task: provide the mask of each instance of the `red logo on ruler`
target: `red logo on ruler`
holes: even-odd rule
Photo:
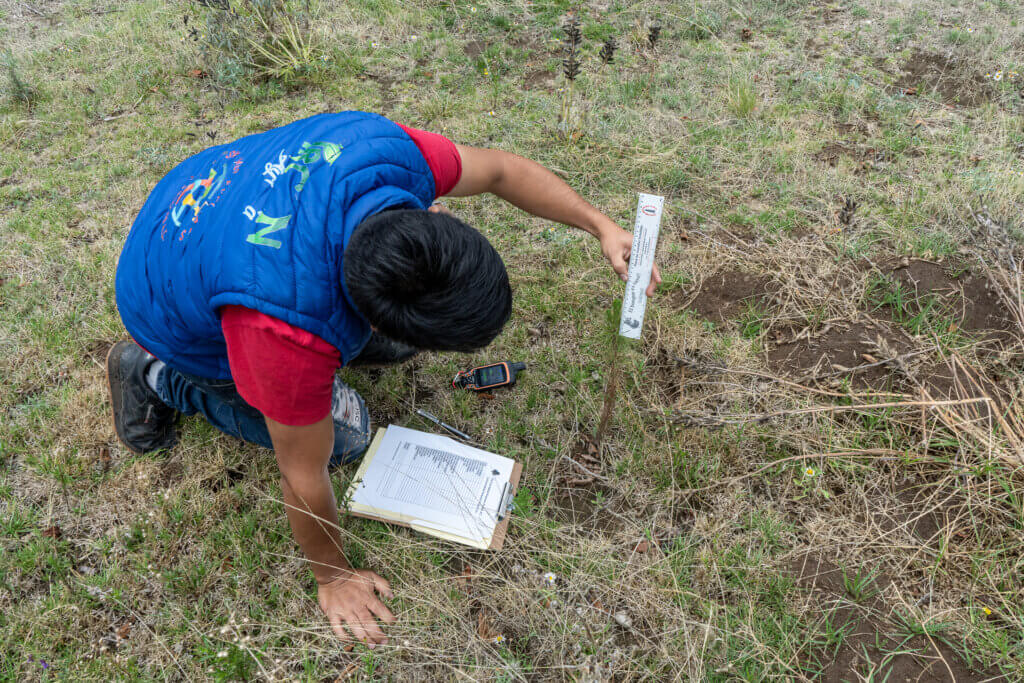
[[[644,205],[641,209],[642,213],[648,216],[654,216],[657,212],[657,208],[653,205],[647,204],[649,205]]]

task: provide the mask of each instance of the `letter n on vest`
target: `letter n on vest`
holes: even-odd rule
[[[292,215],[275,218],[267,216],[260,210],[255,222],[267,226],[254,233],[250,234],[246,237],[247,242],[279,249],[282,245],[280,241],[267,238],[266,235],[287,228]]]

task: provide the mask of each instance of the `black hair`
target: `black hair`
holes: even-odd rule
[[[362,221],[352,235],[344,253],[344,281],[352,302],[371,324],[388,337],[423,350],[471,351],[484,347],[498,335],[511,314],[512,294],[505,266],[500,256],[484,236],[463,221],[447,214],[402,209],[379,213]]]

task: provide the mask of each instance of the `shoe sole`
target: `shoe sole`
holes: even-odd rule
[[[119,428],[117,417],[121,410],[121,393],[120,366],[118,358],[115,353],[122,345],[129,342],[122,341],[113,345],[108,352],[106,360],[106,369],[108,388],[110,392],[112,410],[111,415],[113,427],[119,441],[133,453],[141,455],[143,451],[136,449],[129,444]]]

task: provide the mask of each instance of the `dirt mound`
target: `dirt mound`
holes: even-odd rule
[[[889,276],[906,291],[918,297],[934,295],[942,298],[952,306],[952,314],[959,322],[961,328],[970,332],[993,331],[1016,332],[1017,326],[997,292],[985,276],[967,271],[951,271],[944,265],[922,260],[909,260],[891,267]]]
[[[622,523],[610,509],[611,503],[605,499],[613,492],[607,485],[596,482],[582,487],[559,489],[553,492],[550,499],[553,515],[559,522],[576,527],[578,532],[590,536],[613,532]]]
[[[894,84],[899,91],[905,94],[918,94],[935,96],[948,104],[975,107],[990,100],[992,96],[992,88],[990,83],[964,60],[949,56],[916,50],[901,67],[902,75]]]
[[[474,60],[481,56],[491,44],[483,40],[471,40],[464,45],[463,48],[464,53],[472,60]]]
[[[659,347],[654,357],[645,364],[645,371],[652,379],[652,384],[658,391],[659,398],[664,405],[675,405],[682,397],[686,374],[684,364],[677,359],[674,354],[663,347]]]
[[[829,558],[816,553],[809,553],[795,558],[784,564],[780,571],[792,578],[798,587],[809,592],[828,615],[833,628],[845,631],[837,649],[827,648],[813,654],[812,661],[805,664],[805,671],[815,674],[815,680],[829,683],[856,680],[922,681],[952,681],[956,683],[1009,680],[994,673],[981,674],[967,667],[957,653],[938,638],[930,639],[923,635],[909,635],[907,626],[897,623],[898,615],[882,616],[890,611],[881,595],[892,583],[892,579],[880,570],[872,575],[872,569],[866,567],[856,571],[845,572]]]
[[[892,385],[899,378],[890,366],[874,364],[892,357],[891,353],[901,354],[909,351],[909,343],[887,324],[868,319],[843,325],[829,326],[816,333],[806,335],[801,338],[779,343],[767,351],[767,362],[772,371],[802,379],[849,376],[855,388],[884,388]],[[859,366],[868,366],[851,373],[846,371]]]
[[[555,75],[551,72],[545,69],[537,69],[529,72],[524,76],[523,87],[528,90],[550,90],[554,88],[555,80]]]
[[[861,165],[864,170],[876,164],[887,163],[893,160],[891,152],[873,147],[860,145],[851,145],[838,142],[830,142],[823,146],[814,156],[815,160],[833,167],[837,166],[840,159],[846,157]]]
[[[770,277],[754,275],[740,270],[729,270],[718,272],[708,277],[701,286],[689,307],[703,317],[716,322],[723,322],[737,317],[747,310],[748,306],[760,304],[772,291],[772,281]]]

